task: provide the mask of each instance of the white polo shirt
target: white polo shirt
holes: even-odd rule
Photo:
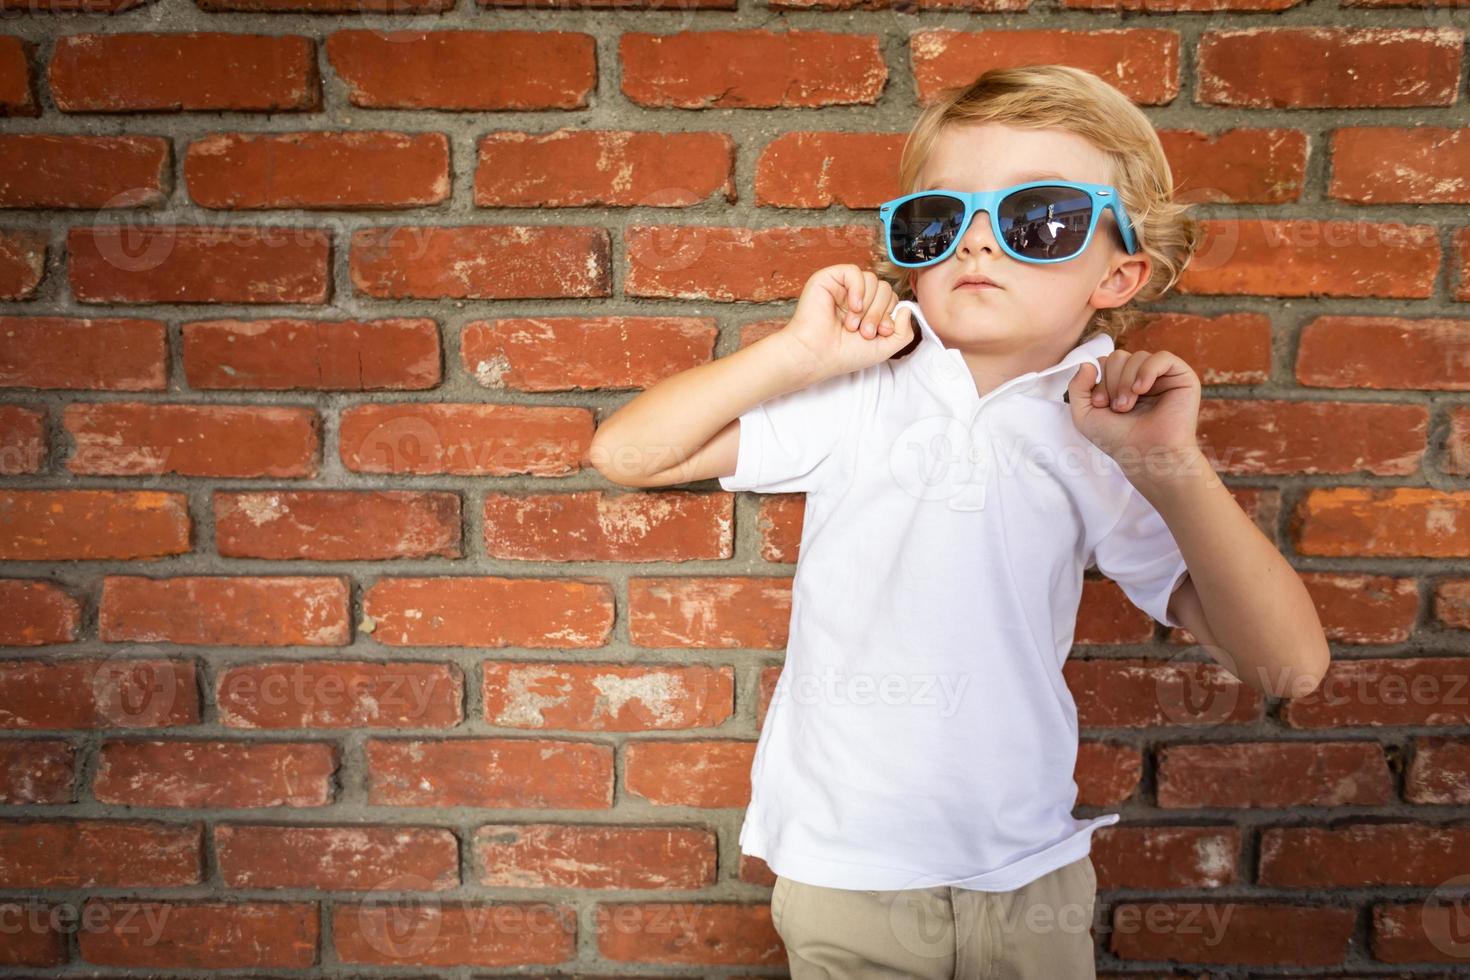
[[[740,416],[737,471],[719,479],[723,489],[806,493],[785,663],[760,734],[751,769],[752,795],[738,839],[742,852],[762,858],[776,873],[802,882],[847,889],[897,889],[950,885],[990,891],[1012,890],[1088,853],[1093,829],[1119,821],[1116,813],[1074,820],[1078,714],[1061,670],[1072,646],[1085,568],[1096,564],[1140,609],[1173,627],[1166,604],[1188,569],[1168,526],[1111,459],[1077,430],[1063,396],[1077,368],[1115,349],[1105,333],[1076,346],[1057,365],[1020,375],[981,395],[958,350],[944,346],[913,301],[905,301],[923,338],[910,354],[767,400]]]

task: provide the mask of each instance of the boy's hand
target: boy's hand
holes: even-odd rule
[[[791,338],[793,348],[805,363],[803,373],[811,383],[859,370],[885,360],[908,344],[914,337],[909,311],[905,308],[895,321],[891,315],[898,302],[891,286],[872,272],[863,270],[854,264],[840,264],[819,269],[806,282],[792,318],[782,332]]]
[[[1188,461],[1199,451],[1196,433],[1202,386],[1195,372],[1181,358],[1167,351],[1150,352],[1116,350],[1102,358],[1103,376],[1099,380],[1091,363],[1081,364],[1068,386],[1068,399],[1073,420],[1079,430],[1130,474],[1147,469],[1147,476],[1168,475],[1153,471],[1160,463],[1167,466],[1171,460]]]

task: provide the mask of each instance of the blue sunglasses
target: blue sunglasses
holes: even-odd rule
[[[1080,255],[1091,241],[1102,212],[1111,207],[1127,253],[1135,254],[1138,250],[1132,227],[1117,191],[1110,185],[1043,179],[990,191],[968,192],[934,189],[906,195],[881,204],[879,211],[889,258],[899,267],[920,268],[941,262],[953,253],[976,211],[988,212],[996,240],[1008,255],[1023,262],[1043,264],[1066,261]]]

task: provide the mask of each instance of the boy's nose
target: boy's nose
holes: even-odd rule
[[[986,247],[994,251],[998,249],[991,225],[989,213],[983,210],[977,210],[973,215],[968,226],[964,230],[956,253],[973,252]]]

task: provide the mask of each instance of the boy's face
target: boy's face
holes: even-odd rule
[[[1149,260],[1143,252],[1130,256],[1122,246],[1111,209],[1103,212],[1092,240],[1082,254],[1065,262],[1034,264],[1011,258],[997,243],[987,214],[977,211],[952,254],[940,263],[912,271],[915,295],[928,320],[947,345],[977,353],[1003,354],[1041,347],[1060,356],[1074,344],[1095,308],[1120,306],[1148,280]],[[980,123],[946,127],[921,171],[915,189],[986,190],[1049,177],[1104,184],[1112,184],[1111,160],[1082,136],[1064,130],[1018,128],[999,123]],[[1001,288],[956,287],[962,275],[987,276]]]

